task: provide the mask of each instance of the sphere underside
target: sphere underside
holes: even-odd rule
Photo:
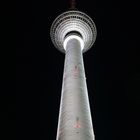
[[[61,52],[65,52],[63,45],[66,35],[73,32],[77,32],[81,35],[84,42],[84,47],[83,52],[85,52],[89,49],[91,48],[95,41],[97,33],[96,31],[96,27],[94,23],[90,17],[84,13],[79,11],[67,11],[58,16],[54,21],[51,27],[50,33],[52,41],[56,48],[60,50]]]

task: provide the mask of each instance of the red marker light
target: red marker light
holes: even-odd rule
[[[79,122],[77,122],[74,126],[74,128],[81,128],[81,126]]]

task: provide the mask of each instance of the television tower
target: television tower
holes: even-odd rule
[[[57,133],[57,140],[95,140],[93,129],[91,116],[89,104],[88,94],[86,82],[84,66],[82,53],[86,52],[86,51],[92,47],[95,41],[97,33],[95,24],[94,23],[92,19],[86,14],[82,12],[77,10],[75,7],[75,1],[71,0],[71,5],[70,10],[63,13],[56,18],[53,23],[51,27],[50,33],[52,41],[55,47],[62,52],[65,53],[65,59],[63,79],[62,87],[61,100],[60,106],[59,117]]]

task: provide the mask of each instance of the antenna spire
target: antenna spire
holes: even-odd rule
[[[72,10],[76,10],[76,0],[69,0],[69,1],[70,8],[68,9]]]

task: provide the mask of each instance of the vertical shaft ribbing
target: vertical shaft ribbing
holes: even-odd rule
[[[94,136],[93,131],[91,117],[89,105],[88,95],[87,90],[85,74],[83,60],[81,48],[80,43],[77,39],[72,39],[68,41],[66,48],[66,52],[64,70],[61,101],[59,119],[57,136],[57,140],[94,140]]]

